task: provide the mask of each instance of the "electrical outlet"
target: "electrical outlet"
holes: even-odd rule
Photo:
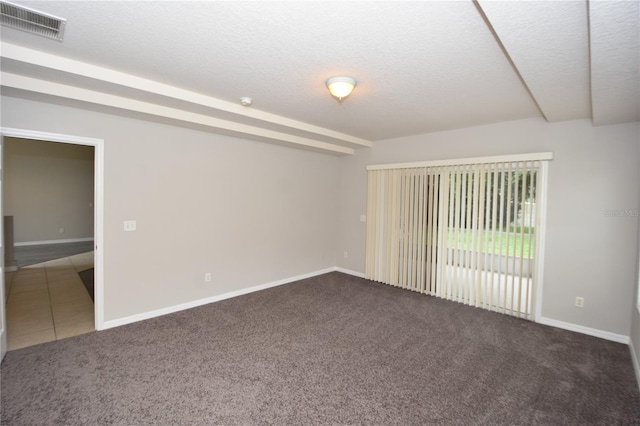
[[[204,277],[205,282],[211,282],[212,280],[212,274],[210,273],[205,273],[205,279]]]
[[[61,234],[65,232],[65,228],[64,227],[60,227],[59,229],[59,233],[61,233]]]
[[[346,250],[343,255],[345,257],[343,258],[348,258],[348,253]]]
[[[124,220],[124,225],[123,227],[126,232],[136,231],[137,227],[137,223],[136,220],[126,220],[125,222]]]
[[[584,306],[584,298],[582,297],[576,297],[575,300],[575,306],[581,308],[585,307]]]

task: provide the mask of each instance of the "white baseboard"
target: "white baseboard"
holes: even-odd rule
[[[23,242],[15,242],[13,247],[20,246],[42,245],[53,244],[73,243],[76,242],[84,242],[93,241],[94,239],[92,236],[87,238],[64,239],[54,240],[35,241]]]
[[[592,328],[544,317],[540,317],[536,322],[541,324],[555,327],[588,335],[620,343],[626,344],[630,344],[630,337],[623,335]]]
[[[335,271],[343,273],[361,278],[365,278],[365,274],[360,272],[358,272],[351,270],[339,267],[335,267]]]
[[[640,389],[640,364],[632,341],[631,338],[629,343],[632,361],[634,368],[639,389]]]
[[[223,294],[168,307],[126,317],[118,319],[103,322],[102,330],[120,326],[176,312],[231,298],[278,286],[332,272],[336,270],[334,267],[329,268],[309,273],[288,278],[255,286],[230,292]]]

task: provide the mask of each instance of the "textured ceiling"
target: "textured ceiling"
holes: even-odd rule
[[[376,140],[510,120],[542,116],[550,122],[591,117],[596,125],[640,120],[638,81],[638,2],[527,1],[501,2],[474,1],[372,2],[186,2],[18,1],[14,2],[68,19],[63,43],[2,27],[2,90],[11,96],[43,96],[58,102],[103,105],[111,112],[140,114],[211,129],[344,154]],[[329,96],[323,81],[334,75],[351,75],[359,81],[353,95],[340,104]],[[241,95],[254,98],[252,108],[238,106]]]
[[[616,3],[598,1],[589,3],[589,12],[591,28],[591,94],[593,101],[593,120],[595,125],[602,124],[619,123],[639,120],[640,116],[640,33],[639,29],[640,15],[640,2],[636,1]]]
[[[551,122],[590,117],[591,111],[589,92],[589,63],[588,24],[586,3],[574,1],[558,2],[507,2],[481,1],[480,5],[530,91],[537,102],[545,118]]]

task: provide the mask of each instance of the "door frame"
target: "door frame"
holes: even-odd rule
[[[93,138],[13,128],[0,127],[0,141],[3,142],[5,137],[12,137],[16,138],[90,146],[94,146],[94,284],[94,304],[95,326],[96,330],[104,330],[104,252],[103,248],[104,230],[104,139]],[[0,344],[0,359],[4,357],[7,348],[6,339],[6,302],[4,298],[4,254],[0,260],[0,264],[2,291],[0,295],[0,305],[2,325]],[[3,215],[2,201],[0,198],[0,216]],[[3,190],[4,181],[0,181]]]

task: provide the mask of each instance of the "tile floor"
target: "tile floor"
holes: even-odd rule
[[[95,331],[94,322],[94,304],[77,272],[93,267],[93,251],[21,268],[14,272],[7,272],[5,276],[5,290],[7,329],[7,342],[8,350],[12,350]]]

